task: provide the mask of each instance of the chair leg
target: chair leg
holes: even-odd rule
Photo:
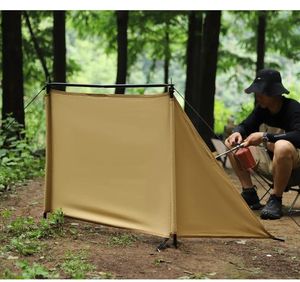
[[[296,202],[300,194],[300,191],[298,191],[296,196],[288,211],[288,212],[290,215]]]
[[[273,188],[270,188],[266,190],[266,191],[260,199],[260,201],[264,199],[264,197],[268,194],[270,194],[270,190]]]

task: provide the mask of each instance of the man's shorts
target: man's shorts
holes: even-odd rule
[[[257,166],[256,170],[264,175],[271,175],[272,173],[272,162],[271,158],[269,154],[263,146],[256,146],[254,147],[250,147],[251,152],[257,164]],[[300,149],[296,149],[297,151],[297,157],[293,167],[293,169],[300,167]]]
[[[253,156],[258,155],[258,160],[257,158],[258,164],[258,170],[263,170],[269,173],[273,172],[272,171],[272,161],[269,154],[265,151],[265,149],[261,144],[260,146],[252,147],[251,151],[253,155]],[[284,133],[284,130],[283,130],[279,128],[269,126],[265,124],[261,124],[260,129],[260,131],[265,132],[276,134]],[[300,167],[300,149],[296,149],[297,151],[297,155],[295,163],[293,165],[293,169]],[[259,152],[254,152],[257,151]]]

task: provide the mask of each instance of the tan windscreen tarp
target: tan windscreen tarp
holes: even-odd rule
[[[48,145],[51,149],[51,163],[48,168],[48,185],[47,190],[51,210],[61,208],[66,215],[73,217],[125,228],[141,230],[149,233],[168,237],[171,231],[172,176],[172,159],[170,103],[169,95],[147,96],[143,99],[139,96],[119,95],[96,95],[64,94],[58,91],[52,91],[47,98],[48,107],[51,111],[49,118],[52,127],[48,129],[49,138]]]
[[[109,95],[68,93],[53,90],[46,96],[47,114],[47,144],[46,197],[45,212],[60,208],[68,216],[114,226],[137,230],[167,238],[172,232],[181,236],[246,237],[266,238],[270,236],[247,206],[231,183],[228,177],[216,161],[176,101],[170,98],[168,94],[156,95]]]
[[[209,149],[199,135],[186,115],[182,110],[179,104],[175,101],[175,113],[176,167],[177,231],[178,236],[205,236],[209,237],[213,236],[222,237],[253,237],[262,238],[271,236],[265,230],[251,210],[248,207],[230,181],[227,175],[216,161]]]

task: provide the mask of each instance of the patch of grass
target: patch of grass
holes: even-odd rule
[[[61,268],[68,277],[68,278],[75,279],[82,279],[86,278],[87,274],[88,273],[94,270],[95,270],[95,266],[94,266],[86,261],[87,259],[86,255],[82,250],[81,252],[74,254],[76,253],[68,252],[66,255],[65,260],[61,266]]]
[[[9,245],[6,245],[6,249],[9,251],[15,251],[20,254],[26,256],[32,255],[40,251],[42,247],[40,242],[36,241],[38,240],[33,240],[27,239],[22,236],[20,236],[16,238],[12,238]]]
[[[2,220],[7,220],[11,218],[12,214],[13,213],[9,210],[7,209],[5,209],[1,211],[0,214]]]
[[[61,210],[59,209],[50,214],[47,219],[42,219],[36,223],[32,217],[17,217],[16,219],[12,219],[12,215],[8,210],[3,210],[0,215],[3,223],[2,230],[1,234],[5,234],[7,236],[0,236],[1,241],[5,251],[13,251],[25,256],[32,255],[42,250],[43,244],[38,239],[51,237],[63,234],[63,230],[64,216]]]
[[[64,216],[62,211],[63,210],[59,209],[49,214],[48,219],[42,219],[36,223],[32,217],[18,217],[12,221],[11,214],[6,210],[2,211],[0,215],[2,219],[3,225],[3,230],[7,233],[12,236],[21,236],[21,235],[25,238],[34,238],[38,239],[48,237],[59,234],[60,236],[63,231]]]
[[[0,212],[1,227],[1,231],[4,231],[12,215],[12,212],[10,210],[6,209],[5,209],[1,211]]]
[[[38,238],[42,238],[49,237],[56,235],[62,235],[63,233],[64,215],[61,209],[57,209],[52,213],[50,213],[46,219],[41,219],[41,220],[38,225],[38,228],[37,228],[39,232],[37,234]]]
[[[124,247],[126,246],[130,246],[135,242],[137,241],[137,237],[133,235],[129,234],[118,234],[115,236],[110,237],[109,241],[109,245],[112,246],[120,246]]]
[[[16,263],[16,266],[20,269],[20,273],[18,274],[13,273],[10,269],[5,269],[3,273],[0,276],[1,279],[52,279],[59,278],[59,273],[48,270],[47,268],[39,264],[35,263],[34,263],[30,265],[29,262],[24,260],[25,261],[20,261]]]
[[[13,236],[19,236],[23,234],[23,235],[35,228],[36,225],[33,218],[31,217],[17,217],[16,219],[11,221],[7,226],[6,231],[12,235]]]
[[[18,138],[18,131],[25,136],[27,136],[24,129],[11,117],[9,117],[1,122],[0,135],[0,168],[1,166],[0,175],[0,192],[5,191],[8,187],[19,183],[23,183],[26,179],[30,179],[44,175],[44,170],[45,160],[44,156],[37,156],[33,153],[36,142],[28,137],[21,139]]]

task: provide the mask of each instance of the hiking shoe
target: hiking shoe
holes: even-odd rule
[[[248,205],[252,210],[259,210],[262,206],[259,201],[259,199],[254,185],[253,187],[244,189],[244,187],[241,195]]]
[[[268,201],[267,202],[266,206],[262,209],[260,217],[263,219],[277,219],[281,218],[282,214],[282,200],[274,195],[270,195],[270,197]]]

